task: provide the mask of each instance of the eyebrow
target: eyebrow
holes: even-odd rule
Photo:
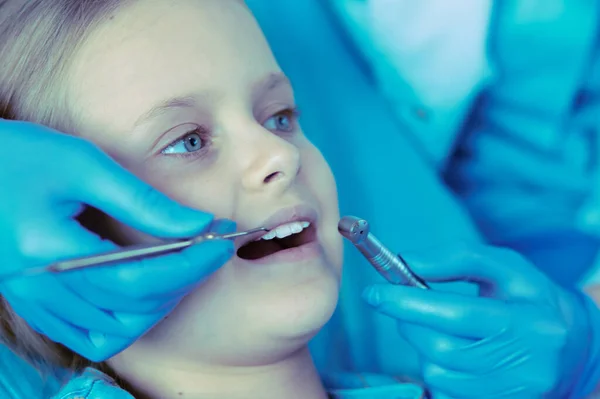
[[[287,86],[291,88],[291,83],[287,76],[283,73],[279,72],[280,73],[272,73],[267,76],[256,83],[253,88],[253,96],[255,100],[258,99],[266,94],[271,91],[282,86]]]
[[[197,107],[198,103],[193,96],[183,96],[169,99],[153,107],[147,112],[142,115],[134,124],[134,127],[137,127],[144,123],[167,113],[171,111],[183,108],[192,108]],[[291,87],[290,81],[286,75],[282,73],[272,73],[254,84],[252,92],[255,99],[257,99],[263,96],[269,92],[281,86],[287,86]]]
[[[135,123],[134,126],[136,127],[150,120],[158,117],[170,111],[182,108],[193,108],[197,106],[197,101],[193,97],[189,96],[182,97],[177,97],[169,99],[153,107],[147,112],[142,115]]]

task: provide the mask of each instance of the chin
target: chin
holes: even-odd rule
[[[289,289],[285,295],[281,295],[276,302],[272,301],[261,309],[263,313],[260,322],[260,328],[255,334],[262,339],[256,339],[253,353],[247,353],[247,359],[265,364],[285,358],[305,348],[309,342],[330,320],[337,306],[339,291],[337,281],[333,279],[329,279],[298,286],[293,289]]]
[[[337,305],[339,292],[339,283],[335,272],[315,266],[306,268],[307,273],[300,272],[303,278],[291,280],[278,278],[273,281],[264,281],[261,287],[237,286],[216,281],[209,282],[181,303],[170,317],[146,335],[144,348],[164,356],[177,357],[191,361],[200,361],[227,366],[245,367],[272,364],[286,358],[303,349],[331,318]],[[231,289],[221,291],[224,286]]]
[[[223,365],[249,366],[274,362],[304,348],[331,318],[337,306],[339,291],[339,267],[333,260],[337,254],[335,246],[324,246],[318,256],[313,256],[293,262],[253,263],[234,258],[179,304],[173,313],[148,335],[153,345],[168,353],[180,353],[182,358],[201,359]]]
[[[305,283],[289,289],[285,295],[281,295],[278,300],[265,310],[265,318],[271,326],[271,330],[274,335],[278,335],[284,338],[303,337],[315,335],[331,318],[337,306],[339,291],[339,285],[337,279],[329,278]]]

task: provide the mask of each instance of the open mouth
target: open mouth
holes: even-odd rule
[[[245,260],[254,260],[261,259],[282,251],[299,247],[316,240],[316,229],[313,224],[306,222],[298,221],[281,225],[267,233],[257,240],[247,243],[238,249],[237,254],[238,257]]]

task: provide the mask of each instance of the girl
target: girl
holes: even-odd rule
[[[0,117],[33,121],[90,140],[134,173],[181,203],[236,221],[240,229],[266,225],[274,232],[256,241],[236,241],[237,256],[184,301],[164,321],[128,349],[99,366],[119,379],[123,390],[83,359],[35,334],[3,304],[4,336],[19,354],[38,363],[43,358],[56,367],[68,368],[70,380],[56,398],[95,397],[130,398],[124,388],[138,398],[326,398],[328,393],[334,396],[419,398],[423,392],[417,386],[398,384],[368,389],[324,388],[305,345],[330,318],[336,306],[342,259],[341,240],[335,226],[339,218],[335,180],[319,151],[307,139],[299,126],[292,87],[278,65],[251,14],[240,0],[10,0],[0,3],[0,56],[4,64],[0,77]],[[110,219],[90,221],[99,233],[123,245],[153,240]],[[118,318],[127,319],[127,314],[113,314]]]

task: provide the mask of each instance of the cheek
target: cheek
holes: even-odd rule
[[[212,168],[206,171],[193,161],[167,160],[150,161],[145,163],[117,156],[111,154],[119,163],[139,178],[177,202],[185,206],[213,214],[215,219],[224,218],[232,219],[236,208],[234,188],[235,184],[222,184],[232,180],[227,168]],[[111,235],[120,242],[124,244],[145,243],[159,243],[158,239],[136,231],[131,228],[116,221],[110,221],[110,227]]]
[[[154,164],[149,164],[134,169],[133,173],[157,189],[182,205],[201,210],[212,214],[217,218],[230,218],[234,215],[236,204],[235,185],[229,169],[221,165],[217,167],[205,168],[191,160],[187,165],[184,161],[168,161],[159,161]]]
[[[310,182],[325,214],[324,217],[328,218],[338,218],[339,214],[338,203],[338,196],[336,183],[332,172],[328,165],[322,156],[320,154],[313,159],[312,164],[311,182]]]
[[[305,152],[303,159],[303,168],[305,171],[305,181],[318,202],[321,211],[322,227],[322,238],[327,248],[328,256],[332,264],[336,270],[340,270],[343,259],[343,244],[342,237],[338,234],[337,225],[340,218],[337,189],[335,179],[330,167],[318,149],[311,145]]]
[[[319,150],[308,141],[302,153],[302,168],[304,171],[304,183],[308,186],[328,215],[323,216],[328,216],[333,212],[338,213],[338,200],[336,183],[331,168]]]

